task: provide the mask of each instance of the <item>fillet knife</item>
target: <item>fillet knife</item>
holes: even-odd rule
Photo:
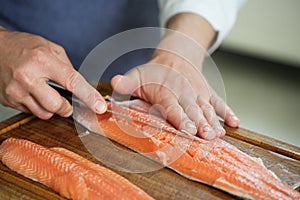
[[[110,109],[108,109],[105,111],[111,113],[114,115],[134,121],[140,123],[144,124],[148,126],[174,134],[185,138],[190,140],[194,140],[198,137],[196,137],[183,130],[182,131],[172,130],[153,124],[143,121],[134,117],[129,116],[122,113],[117,112]],[[52,81],[48,81],[48,84],[53,88],[61,95],[67,99],[73,106],[82,107],[86,107],[86,105],[74,95],[69,91],[60,85]],[[109,102],[112,103],[113,105],[113,102]],[[105,100],[108,101],[110,100]]]

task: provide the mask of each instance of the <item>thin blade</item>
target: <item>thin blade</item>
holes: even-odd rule
[[[114,115],[115,115],[138,122],[157,129],[172,133],[179,136],[192,140],[195,140],[196,138],[196,137],[184,131],[185,130],[179,131],[175,131],[164,128],[157,125],[148,123],[133,117],[125,115],[126,114],[121,113],[108,109],[107,108],[107,112],[111,113]],[[61,95],[67,99],[73,106],[82,107],[86,107],[85,104],[80,101],[77,97],[73,96],[73,99],[72,97],[72,93],[67,90],[58,84],[55,83],[51,81],[49,81],[48,84],[53,88]],[[113,102],[109,102],[112,103],[113,105]]]

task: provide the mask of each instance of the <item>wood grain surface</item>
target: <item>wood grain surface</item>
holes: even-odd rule
[[[89,133],[89,137],[79,138],[78,134],[84,133],[85,129],[79,126],[75,128],[73,120],[70,118],[65,119],[55,115],[51,120],[46,121],[35,118],[27,123],[20,126],[5,133],[0,136],[0,142],[10,137],[21,138],[27,139],[48,147],[55,146],[64,147],[96,163],[103,164],[87,151],[83,143],[98,149],[101,153],[102,159],[107,157],[105,164],[109,166],[112,159],[114,163],[118,162],[118,155],[111,155],[109,140],[96,134]],[[143,189],[152,196],[157,199],[235,199],[234,197],[221,191],[206,185],[185,179],[171,170],[164,168],[155,171],[144,173],[129,173],[112,169]],[[300,183],[300,170],[299,172],[300,161],[274,152],[226,135],[224,139],[250,155],[261,158],[267,167],[273,171],[284,182],[294,188],[298,187]],[[5,166],[0,164],[0,199],[61,199],[61,197],[49,188],[22,176],[10,170]],[[139,163],[140,160],[132,160],[125,158],[129,165],[145,165],[145,167],[149,165],[153,166],[155,163],[148,162],[144,161]],[[6,121],[7,125],[15,123],[15,119],[20,119],[28,117],[26,114],[20,114],[15,117]],[[235,133],[243,129],[234,129]],[[227,130],[228,132],[233,130]],[[94,141],[97,141],[96,145]]]
[[[0,124],[0,143],[7,138],[12,137],[26,139],[48,147],[64,147],[98,164],[107,166],[140,187],[153,197],[160,200],[169,199],[235,199],[237,198],[207,185],[191,181],[166,168],[163,168],[157,164],[141,156],[137,156],[135,160],[125,154],[120,155],[111,153],[111,143],[126,151],[130,152],[132,151],[107,139],[99,135],[89,132],[79,125],[74,123],[73,118],[64,118],[56,116],[47,121],[38,119],[27,114],[20,114],[1,123]],[[223,139],[234,145],[243,151],[252,156],[261,158],[267,168],[271,170],[285,183],[298,190],[300,183],[300,161],[299,156],[300,152],[299,148],[241,128],[236,129],[225,127],[228,135]],[[46,186],[17,174],[9,169],[1,163],[0,166],[0,200],[13,199],[64,199]],[[117,170],[112,166],[119,162],[123,162],[126,161],[125,166],[136,166],[142,168],[156,167],[158,170],[141,173],[133,173]],[[91,149],[99,153],[96,155],[89,152]],[[107,88],[105,92],[110,92]]]

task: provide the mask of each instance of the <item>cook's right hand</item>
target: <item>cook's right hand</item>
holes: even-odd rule
[[[58,92],[48,85],[48,80],[53,80],[64,87],[78,97],[84,103],[94,111],[98,113],[103,113],[106,109],[106,105],[105,101],[99,92],[98,92],[74,69],[67,56],[64,49],[60,46],[39,36],[21,32],[15,32],[4,29],[0,25],[0,102],[5,106],[9,106],[24,112],[30,112],[42,119],[49,119],[55,113],[65,117],[70,116],[74,110],[67,100],[61,96]]]

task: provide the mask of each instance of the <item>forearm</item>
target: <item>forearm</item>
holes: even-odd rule
[[[156,63],[159,59],[161,63],[161,58],[169,63],[168,66],[172,67],[176,66],[181,68],[181,66],[173,65],[170,63],[179,63],[186,62],[190,63],[189,66],[196,66],[200,71],[202,68],[202,63],[207,51],[213,43],[217,35],[216,31],[213,28],[204,18],[198,15],[191,13],[181,13],[176,15],[169,19],[166,25],[168,29],[165,34],[153,55],[152,61]],[[187,70],[186,66],[184,70]]]
[[[190,37],[195,40],[198,44],[199,45],[206,50],[212,45],[216,38],[217,34],[215,30],[213,28],[208,21],[199,15],[191,13],[181,13],[172,17],[167,23],[167,28],[170,29],[180,32]]]

